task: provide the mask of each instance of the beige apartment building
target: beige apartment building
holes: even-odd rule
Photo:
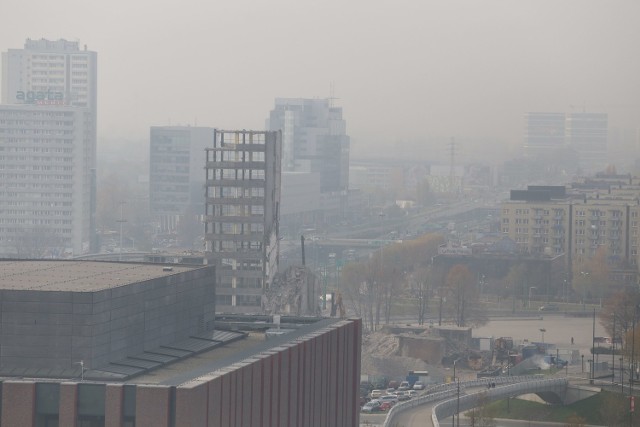
[[[637,179],[629,179],[629,184],[612,184],[616,187],[598,188],[592,186],[591,191],[581,185],[579,189],[551,186],[529,186],[527,190],[512,190],[510,199],[502,203],[501,218],[501,230],[503,235],[512,239],[523,253],[546,255],[554,255],[565,254],[567,274],[571,274],[571,265],[580,264],[596,255],[601,248],[605,248],[607,259],[611,266],[614,280],[624,283],[636,283],[639,259],[638,252],[638,229],[640,218],[640,188],[637,184]]]

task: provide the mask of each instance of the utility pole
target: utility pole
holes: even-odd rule
[[[119,256],[119,260],[121,263],[122,259],[123,237],[123,225],[126,221],[123,217],[123,207],[125,203],[126,202],[120,202],[120,219],[116,221],[120,224],[120,231]]]

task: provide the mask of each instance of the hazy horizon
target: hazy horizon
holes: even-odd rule
[[[640,49],[639,3],[631,0],[604,2],[595,0],[537,1],[409,1],[399,4],[364,0],[312,2],[290,0],[258,1],[189,1],[85,2],[78,0],[61,0],[57,2],[4,0],[0,20],[0,51],[23,47],[26,38],[72,39],[98,53],[98,91],[99,137],[109,139],[148,140],[149,126],[188,125],[261,130],[276,97],[329,98],[331,83],[334,87],[335,105],[343,107],[348,133],[352,138],[354,154],[375,148],[443,144],[451,137],[477,145],[485,141],[506,149],[522,142],[523,114],[530,111],[588,111],[609,113],[610,127],[628,129],[640,128],[640,60],[636,57]],[[466,147],[471,152],[482,148]]]

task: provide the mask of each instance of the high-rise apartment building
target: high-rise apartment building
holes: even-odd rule
[[[342,108],[332,106],[329,99],[278,98],[267,122],[269,130],[273,131],[282,130],[283,155],[282,164],[283,171],[309,172],[320,174],[321,192],[343,191],[348,189],[349,154],[350,139],[346,134],[346,122],[342,116]]]
[[[97,108],[97,53],[86,49],[85,45],[81,51],[78,42],[68,41],[63,39],[52,41],[44,39],[36,40],[27,39],[23,49],[10,49],[2,54],[2,104],[64,105],[87,108],[95,115]]]
[[[206,149],[205,241],[208,260],[216,265],[216,288],[217,310],[224,312],[260,312],[264,291],[271,283],[277,271],[279,246],[278,230],[280,195],[281,132],[263,131],[235,131],[215,130],[212,148]]]
[[[96,251],[95,229],[97,86],[97,56],[95,52],[80,49],[78,42],[27,39],[23,49],[10,49],[2,54],[2,105],[0,109],[0,172],[4,175],[0,185],[1,202],[0,207],[0,245],[3,256],[30,257],[76,255]]]
[[[92,234],[91,221],[95,200],[95,141],[92,136],[93,118],[87,109],[59,106],[0,105],[0,257],[38,258],[77,255],[88,252]]]
[[[151,127],[150,134],[150,175],[149,180],[150,190],[150,206],[152,214],[159,225],[161,231],[165,233],[175,233],[179,223],[185,215],[204,215],[204,205],[203,190],[205,182],[205,176],[203,172],[206,159],[205,149],[213,147],[214,128],[200,127],[170,126],[166,127]]]

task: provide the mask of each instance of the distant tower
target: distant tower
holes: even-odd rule
[[[346,191],[348,188],[349,154],[350,140],[346,133],[346,123],[342,115],[342,108],[332,106],[334,98],[332,94],[328,99],[277,98],[273,109],[267,121],[269,130],[282,130],[283,171],[315,173],[320,175],[321,193]],[[333,83],[329,90],[333,91]]]
[[[601,171],[606,167],[607,161],[608,133],[608,114],[604,113],[571,113],[567,115],[566,128],[566,133],[569,146],[578,152],[580,168],[585,172],[594,172]]]
[[[453,198],[455,197],[455,140],[452,136],[450,143],[448,144],[450,153],[450,160],[449,181],[449,187],[450,197]]]

